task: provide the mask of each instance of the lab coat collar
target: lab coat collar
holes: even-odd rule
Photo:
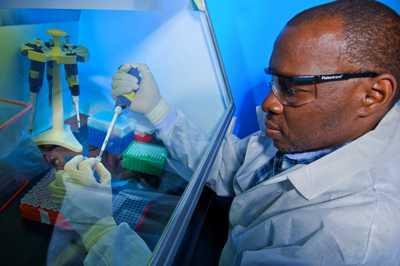
[[[350,178],[367,165],[372,165],[378,156],[382,156],[385,149],[390,145],[396,145],[392,140],[395,136],[399,134],[398,129],[400,122],[400,107],[397,103],[384,117],[375,129],[367,133],[350,143],[319,159],[294,171],[288,171],[287,177],[299,193],[308,200],[310,200],[328,191],[345,180],[346,178]]]

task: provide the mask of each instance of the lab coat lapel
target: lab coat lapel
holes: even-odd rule
[[[261,135],[256,135],[250,138],[249,144],[246,151],[246,156],[244,161],[242,165],[236,174],[234,182],[234,186],[235,194],[237,195],[247,190],[251,187],[252,182],[255,175],[255,172],[269,162],[274,156],[277,150],[272,144],[271,140]]]
[[[328,191],[337,185],[345,181],[346,178],[352,178],[358,173],[376,161],[377,156],[381,156],[385,149],[390,145],[397,145],[392,140],[399,132],[398,128],[400,124],[400,118],[399,107],[397,104],[381,121],[376,128],[361,137],[346,145],[314,162],[288,174],[288,178],[299,193],[308,200],[310,200]]]
[[[305,201],[310,200],[332,189],[336,186],[344,182],[360,182],[359,186],[365,186],[370,180],[352,180],[358,178],[361,172],[366,170],[365,167],[373,163],[375,158],[381,154],[389,145],[400,145],[400,133],[398,129],[400,125],[400,117],[399,106],[395,106],[384,118],[375,130],[370,132],[356,140],[323,157],[308,165],[297,165],[278,175],[270,178],[264,181],[252,188],[247,187],[254,171],[245,170],[241,168],[240,174],[238,174],[236,184],[243,193],[236,196],[231,209],[230,218],[232,224],[238,223],[245,224],[249,223],[266,210],[270,204],[267,202],[273,203],[284,193],[291,190],[288,186],[285,181],[288,180],[290,185],[303,197]],[[267,162],[273,155],[268,154],[262,161]],[[267,151],[275,153],[277,150],[269,147]],[[246,167],[252,162],[249,158]],[[393,140],[394,138],[399,139],[399,141]],[[259,208],[261,202],[262,208]],[[256,160],[253,156],[252,160]]]

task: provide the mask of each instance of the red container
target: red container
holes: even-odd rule
[[[153,140],[153,136],[149,134],[140,132],[135,132],[134,139],[136,141],[147,143],[149,143]]]
[[[21,138],[22,134],[27,127],[27,117],[31,108],[31,104],[20,101],[7,99],[0,99],[0,143],[1,151],[0,158],[4,158],[15,149],[19,142],[19,138]],[[12,203],[28,184],[28,180],[23,177],[10,177],[12,178],[2,180],[2,185],[0,189],[1,194],[5,196],[0,199],[0,213],[2,212]]]
[[[69,224],[62,215],[62,214],[57,211],[47,209],[39,207],[35,207],[27,204],[20,204],[20,209],[22,216],[23,217],[30,220],[42,223],[44,223],[52,225],[56,225],[63,228],[67,229],[71,228]]]

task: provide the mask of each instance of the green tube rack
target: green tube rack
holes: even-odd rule
[[[145,143],[142,143],[134,141],[127,147],[123,153],[122,160],[122,167],[128,170],[135,171],[152,175],[159,176],[162,174],[167,156],[167,148],[157,145]]]

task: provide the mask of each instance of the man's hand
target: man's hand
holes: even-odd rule
[[[130,107],[132,111],[143,113],[154,124],[159,123],[166,115],[170,109],[168,105],[161,96],[157,85],[151,72],[145,64],[124,64],[118,69],[117,73],[113,76],[112,83],[112,95],[114,98],[132,93],[136,94],[135,98],[133,99]]]
[[[64,180],[66,182],[70,182],[78,184],[84,186],[102,189],[110,189],[111,175],[101,162],[96,158],[90,158],[86,159],[81,155],[77,155],[65,164],[64,170],[66,174]],[[94,173],[97,172],[99,179],[99,183],[96,179]]]
[[[56,172],[56,179],[49,187],[53,194],[54,198],[60,200],[64,199],[60,211],[72,228],[82,236],[94,225],[100,223],[102,228],[110,227],[114,227],[115,223],[112,217],[112,200],[111,175],[98,159],[94,158],[85,159],[80,154],[72,159],[65,165],[64,170]],[[98,175],[98,181],[96,180],[95,173]],[[101,234],[97,235],[100,239]]]
[[[65,165],[64,170],[56,172],[56,179],[57,189],[51,191],[59,196],[63,194],[64,201],[60,211],[74,230],[80,234],[84,246],[88,253],[85,259],[84,265],[99,265],[103,263],[107,265],[145,265],[151,256],[151,252],[140,236],[125,223],[123,223],[117,226],[112,216],[112,201],[111,176],[107,169],[95,158],[84,159],[80,154],[72,159]],[[62,260],[65,254],[61,254],[59,259]],[[73,246],[65,251],[69,253]],[[98,181],[96,180],[95,173],[98,175]]]

